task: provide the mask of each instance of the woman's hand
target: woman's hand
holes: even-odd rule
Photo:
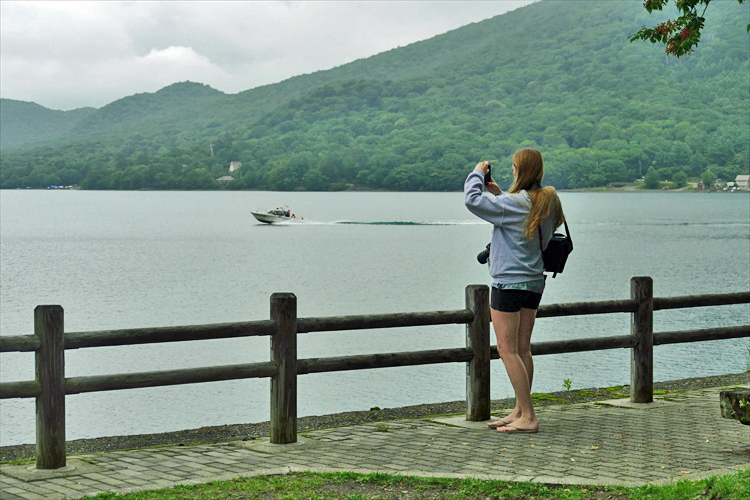
[[[495,182],[493,178],[490,183],[485,183],[484,185],[485,189],[494,195],[498,195],[503,192]],[[477,164],[475,168],[482,170],[486,174],[490,171],[490,164],[488,161],[484,161]]]
[[[475,168],[475,169],[479,169],[486,173],[488,172],[490,165],[490,163],[486,161],[485,161],[478,163]]]
[[[502,191],[500,187],[495,183],[494,178],[491,183],[485,184],[485,187],[487,191],[496,196],[502,193]]]

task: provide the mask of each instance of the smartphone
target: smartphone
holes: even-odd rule
[[[484,179],[484,183],[487,184],[488,184],[492,182],[491,171],[491,165],[488,165],[488,169],[485,175]]]

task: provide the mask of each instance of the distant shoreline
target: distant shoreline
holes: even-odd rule
[[[455,193],[459,193],[463,190],[447,191],[399,191],[366,189],[337,190],[333,191],[278,191],[251,189],[235,190],[162,190],[152,189],[124,190],[70,189],[57,189],[53,190],[42,188],[17,189],[9,188],[5,188],[0,191],[74,191],[97,192],[157,192],[161,193],[168,192],[237,192],[290,193],[444,193],[448,192]],[[699,191],[687,189],[670,189],[666,190],[656,189],[649,190],[614,188],[572,188],[570,189],[556,189],[557,192],[602,193],[683,193],[696,194],[700,193],[721,194],[750,194],[750,191]]]
[[[279,191],[255,189],[206,189],[202,190],[172,189],[167,190],[157,189],[114,190],[84,189],[73,186],[68,187],[52,188],[0,188],[3,191],[81,191],[104,192],[253,192],[276,193],[339,193],[343,192],[350,193],[354,192],[361,193],[431,193],[462,192],[462,189],[447,191],[428,191],[424,190],[406,191],[399,191],[380,189],[354,188],[350,189],[323,191],[311,191],[301,190]],[[576,188],[561,188],[556,190],[560,192],[624,193],[648,193],[652,192],[679,193],[746,194],[750,194],[750,191],[698,190],[691,186],[675,189],[639,189],[633,185],[621,187],[598,187]]]

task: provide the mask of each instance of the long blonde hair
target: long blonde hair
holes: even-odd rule
[[[536,185],[541,185],[544,174],[544,167],[542,155],[538,150],[531,148],[524,148],[513,154],[512,161],[517,170],[516,180],[509,190],[509,193],[516,193],[527,189],[531,198],[531,208],[525,224],[525,233],[528,238],[532,239],[541,222],[548,217],[554,209],[556,216],[554,228],[559,227],[565,220],[560,200],[554,188],[550,186],[529,189]]]

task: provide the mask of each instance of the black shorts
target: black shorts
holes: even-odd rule
[[[493,285],[491,292],[491,308],[498,311],[505,312],[518,312],[521,308],[534,309],[538,309],[542,296],[542,294],[532,292],[527,290],[505,289],[499,289]]]

